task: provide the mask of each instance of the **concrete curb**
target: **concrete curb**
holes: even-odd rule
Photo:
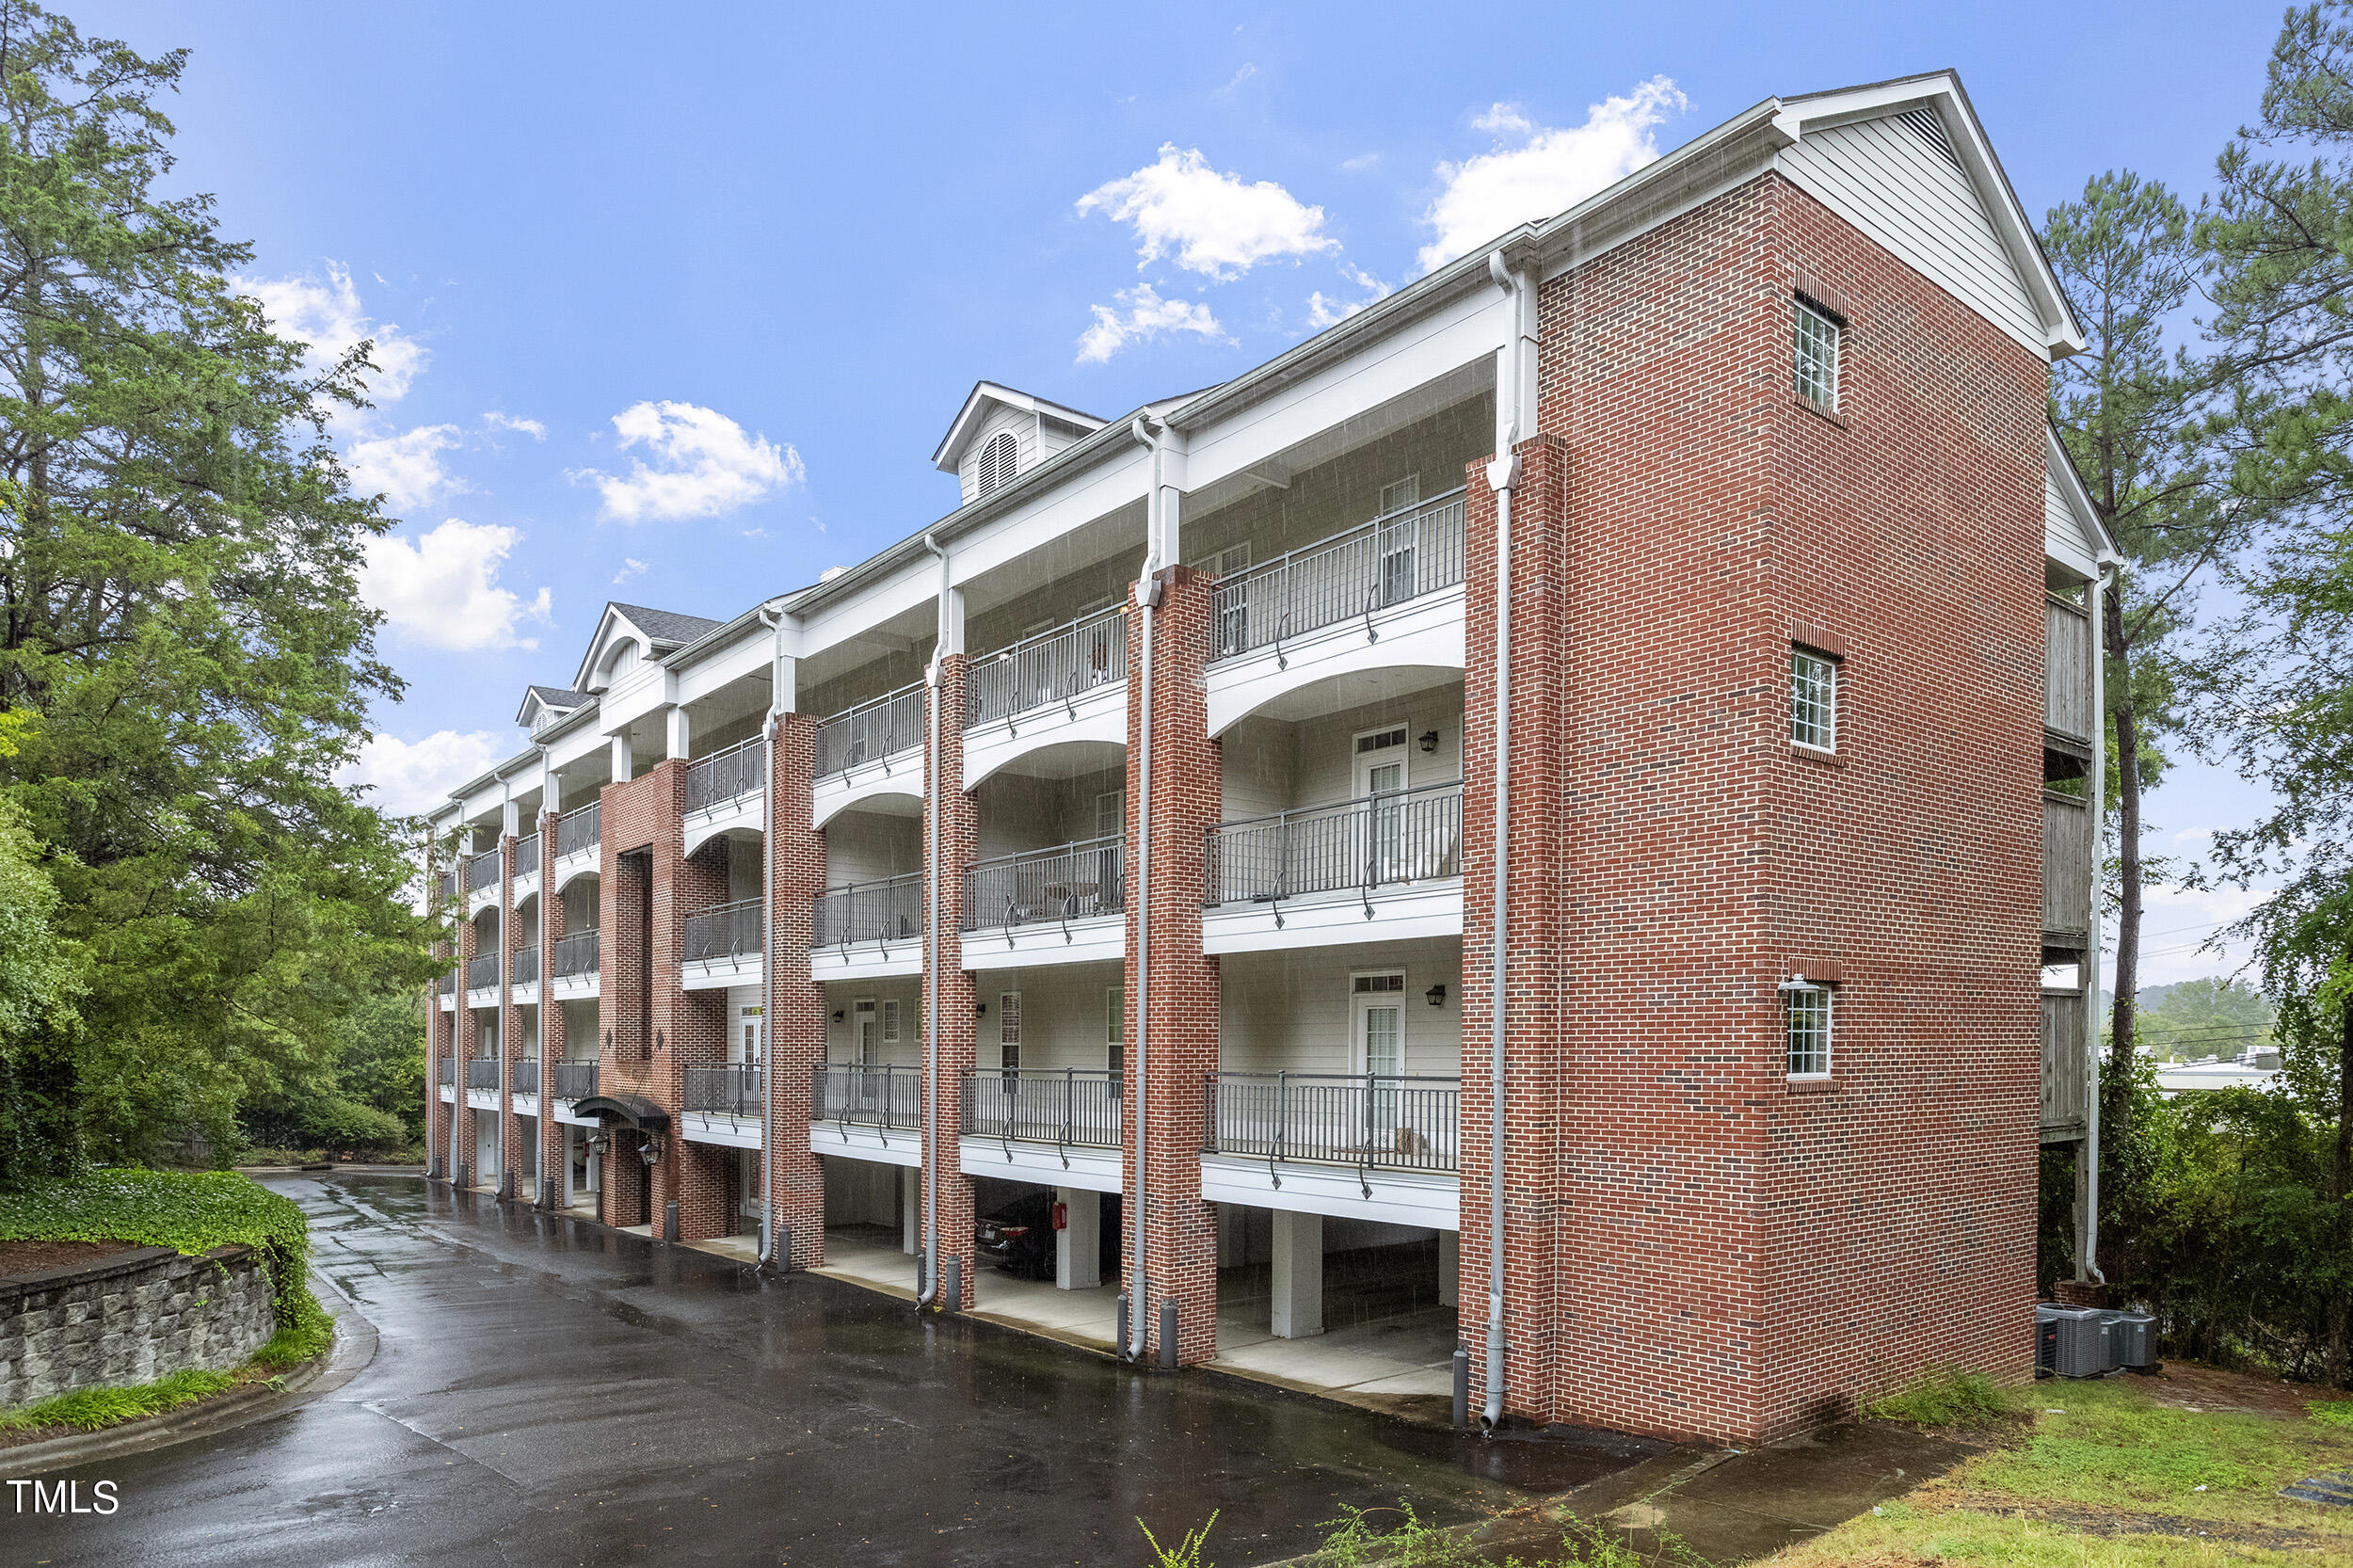
[[[344,1384],[374,1359],[378,1344],[377,1331],[342,1292],[321,1277],[312,1278],[313,1293],[331,1300],[337,1327],[329,1352],[289,1373],[275,1386],[261,1381],[181,1409],[99,1431],[0,1449],[0,1470],[18,1475],[39,1474],[164,1447],[259,1420]]]

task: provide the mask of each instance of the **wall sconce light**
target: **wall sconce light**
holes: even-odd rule
[[[976,1004],[976,1017],[981,1017],[985,1016],[986,1010],[986,1006],[985,1002],[981,1002]]]
[[[608,1051],[612,1048],[614,1041],[614,1032],[609,1028],[604,1031],[603,1045]]]
[[[1441,984],[1432,985],[1425,994],[1429,1004],[1433,1007],[1443,1006],[1447,996],[1447,987]]]
[[[657,1050],[663,1050],[665,1047],[664,1032],[657,1030],[655,1045]]]
[[[844,1010],[837,1008],[832,1013],[831,1016],[833,1021],[838,1023],[844,1021],[845,1015]]]
[[[1426,755],[1435,754],[1440,737],[1439,732],[1434,729],[1422,733],[1418,738],[1419,750]]]

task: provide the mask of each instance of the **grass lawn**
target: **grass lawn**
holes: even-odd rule
[[[1973,1458],[1948,1474],[1838,1528],[1765,1560],[1773,1568],[1932,1563],[2044,1564],[2093,1568],[2215,1563],[2353,1563],[2353,1510],[2281,1497],[2279,1488],[2322,1472],[2353,1468],[2353,1425],[2344,1424],[2344,1407],[2324,1407],[2321,1419],[2309,1413],[2305,1391],[2250,1377],[2182,1368],[2157,1377],[2041,1383],[2016,1396],[2032,1421],[2014,1441]]]

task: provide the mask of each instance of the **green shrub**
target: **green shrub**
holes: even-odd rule
[[[2313,1420],[2329,1426],[2353,1429],[2353,1400],[2317,1400],[2307,1403],[2307,1410]]]
[[[1905,1421],[1924,1428],[1978,1424],[2009,1415],[2016,1408],[2014,1398],[1981,1373],[1942,1369],[1928,1373],[1910,1385],[1865,1407],[1864,1414],[1872,1418]]]
[[[232,1386],[237,1380],[229,1373],[188,1368],[149,1384],[128,1387],[102,1387],[78,1390],[0,1416],[0,1431],[20,1431],[64,1425],[88,1432],[174,1409]]]

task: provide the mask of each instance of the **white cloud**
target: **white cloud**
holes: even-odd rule
[[[1383,156],[1379,152],[1370,152],[1344,159],[1339,167],[1345,171],[1353,172],[1366,171],[1378,166]]]
[[[452,424],[420,425],[403,434],[353,441],[344,458],[356,492],[363,496],[381,492],[392,513],[403,513],[452,494],[463,493],[467,487],[442,463],[440,454],[461,445],[458,428]]]
[[[614,585],[620,585],[645,573],[648,568],[648,563],[634,558],[625,558],[621,568],[611,580]]]
[[[452,790],[483,774],[499,760],[501,748],[496,735],[483,731],[463,733],[443,729],[412,744],[380,731],[362,744],[358,760],[336,772],[335,782],[345,787],[369,787],[367,802],[397,816],[422,814],[445,802]]]
[[[1242,84],[1258,73],[1259,69],[1255,64],[1245,62],[1224,86],[1212,90],[1212,98],[1230,98]]]
[[[1091,306],[1095,323],[1079,338],[1078,362],[1102,362],[1131,341],[1150,341],[1169,332],[1191,332],[1218,341],[1228,341],[1209,307],[1204,302],[1161,298],[1149,283],[1115,294],[1120,309],[1099,305]]]
[[[603,516],[624,522],[723,516],[801,480],[806,470],[795,449],[747,433],[736,422],[709,408],[682,402],[638,402],[612,418],[622,450],[645,446],[657,462],[635,461],[627,476],[583,470],[569,475],[577,482],[594,483],[601,494]]]
[[[326,371],[358,342],[372,341],[376,371],[366,377],[369,396],[379,404],[400,400],[429,361],[429,351],[392,322],[378,322],[366,314],[347,266],[330,260],[325,264],[325,277],[300,276],[279,279],[245,278],[238,280],[237,289],[259,302],[275,330],[309,345],[304,360],[314,375]]]
[[[488,410],[482,417],[485,428],[494,431],[508,431],[529,435],[535,440],[545,440],[546,428],[542,423],[533,419],[510,415],[501,410]]]
[[[497,583],[499,569],[521,536],[513,528],[449,519],[413,541],[393,536],[370,539],[360,577],[360,593],[398,631],[426,646],[456,651],[536,648],[536,639],[519,636],[518,625],[524,617],[549,623],[552,595],[543,585],[530,602]]]
[[[1585,123],[1572,128],[1544,128],[1514,104],[1497,104],[1473,120],[1474,127],[1497,136],[1497,148],[1457,164],[1440,164],[1437,171],[1443,186],[1422,217],[1435,236],[1418,254],[1424,271],[1433,269],[1522,222],[1554,216],[1657,157],[1654,129],[1689,104],[1669,77],[1655,76],[1628,93],[1590,106]]]
[[[1142,264],[1147,265],[1173,250],[1178,267],[1222,280],[1237,277],[1263,260],[1337,249],[1337,241],[1322,233],[1323,209],[1300,202],[1278,184],[1265,181],[1245,184],[1239,177],[1210,168],[1199,150],[1180,150],[1172,143],[1161,146],[1156,162],[1085,194],[1075,204],[1081,215],[1100,210],[1113,220],[1132,225]]]
[[[1328,296],[1320,291],[1312,292],[1309,301],[1309,322],[1312,328],[1320,330],[1355,314],[1393,292],[1391,286],[1362,269],[1343,264],[1341,270],[1357,287],[1365,291],[1365,297],[1351,301]]]

